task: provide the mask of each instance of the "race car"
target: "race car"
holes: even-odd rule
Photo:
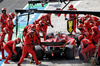
[[[67,59],[75,59],[75,43],[76,45],[75,40],[74,38],[67,35],[62,35],[63,39],[62,37],[60,41],[58,41],[58,37],[57,39],[58,35],[55,35],[55,36],[52,34],[53,35],[52,38],[49,38],[46,40],[44,41],[46,42],[41,42],[41,47],[38,45],[35,46],[35,51],[38,59],[49,58],[56,58],[63,57]],[[41,48],[42,46],[43,50]],[[50,37],[50,33],[49,36]],[[46,36],[48,37],[48,35]]]

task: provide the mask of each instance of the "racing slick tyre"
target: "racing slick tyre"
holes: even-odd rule
[[[12,50],[12,53],[11,60],[15,61],[19,61],[22,54],[22,50],[21,47],[16,47],[16,49],[17,55],[14,54]]]
[[[35,48],[36,55],[38,60],[42,60],[44,55],[43,52],[43,51],[40,46],[41,45],[36,45]]]
[[[73,45],[67,45],[65,46],[64,55],[66,59],[75,59],[75,49]]]

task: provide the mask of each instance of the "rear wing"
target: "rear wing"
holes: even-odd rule
[[[66,44],[62,42],[42,42],[39,44],[46,46],[60,46]]]
[[[70,3],[70,1],[79,1],[79,0],[60,0],[61,3],[64,2],[66,5],[61,9],[61,11],[60,10],[37,10],[37,9],[30,9],[30,6],[29,9],[25,10],[25,9],[15,9],[15,11],[17,15],[19,13],[22,14],[22,13],[28,13],[28,14],[20,15],[20,16],[28,15],[28,19],[27,19],[27,26],[29,22],[29,16],[30,14],[34,14],[34,13],[54,13],[54,14],[60,13],[60,14],[83,14],[86,15],[86,14],[91,14],[91,15],[94,15],[100,17],[100,11],[67,11],[67,10],[63,10]],[[31,1],[28,1],[28,4],[33,4],[33,5],[38,3],[46,3],[42,1],[46,1],[47,2],[47,0],[31,0]],[[17,37],[17,32],[18,32],[18,18],[17,18],[18,16],[16,15],[16,37]],[[58,0],[49,0],[49,2],[57,2]],[[68,1],[68,3],[65,2],[65,1]],[[62,10],[63,10],[63,11]]]

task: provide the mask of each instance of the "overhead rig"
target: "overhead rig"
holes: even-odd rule
[[[100,11],[69,11],[65,10],[61,11],[55,10],[44,10],[32,9],[28,10],[24,9],[15,9],[16,14],[17,13],[22,13],[20,14],[25,13],[52,13],[56,14],[54,13],[58,14],[56,13],[65,14],[85,14],[83,15],[89,14],[94,15],[100,17]]]
[[[29,22],[29,16],[30,14],[39,13],[49,13],[58,14],[56,13],[65,14],[82,14],[86,15],[87,14],[94,15],[100,17],[100,11],[74,11],[60,10],[42,10],[34,9],[30,9],[30,6],[29,9],[15,9],[16,15],[16,36],[17,36],[18,28],[18,18],[17,17],[20,15],[17,15],[19,13],[24,15],[21,15],[21,16],[28,15],[27,26]],[[35,0],[33,1],[28,1],[29,4],[34,4],[41,3],[41,1],[39,0]],[[70,0],[69,1],[67,4],[70,3]],[[24,13],[29,13],[27,14],[23,14]],[[65,4],[65,6],[66,6],[66,5]]]

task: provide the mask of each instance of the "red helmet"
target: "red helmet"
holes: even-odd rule
[[[85,20],[84,25],[89,26],[90,24],[87,20],[86,22]]]
[[[79,35],[78,38],[79,41],[84,38],[83,35]]]
[[[92,29],[94,32],[98,33],[99,31],[98,27],[97,26],[93,26]]]
[[[42,14],[41,19],[45,19],[45,15],[43,15]]]
[[[38,18],[37,21],[40,21],[42,19]]]
[[[92,18],[88,18],[88,20],[86,21],[93,22],[93,19]]]
[[[85,18],[84,17],[80,17],[79,20],[79,21],[84,22]]]
[[[88,18],[92,15],[88,14],[84,17]]]
[[[98,21],[100,19],[95,16],[94,16],[92,17],[94,21]]]
[[[2,8],[1,11],[6,11],[6,8]]]
[[[35,25],[31,25],[31,28],[34,30],[36,30],[36,26]]]
[[[39,18],[38,20],[35,20],[36,24],[40,23],[39,22]]]
[[[34,22],[33,20],[33,24],[36,24],[35,20]]]
[[[2,29],[4,30],[2,31],[8,31],[8,28],[6,27]]]
[[[13,13],[9,13],[9,17],[13,19],[15,16],[15,14]]]
[[[19,41],[20,44],[21,40],[20,38],[16,38],[15,41],[15,42]]]
[[[72,3],[69,7],[69,8],[73,8],[73,7]]]

